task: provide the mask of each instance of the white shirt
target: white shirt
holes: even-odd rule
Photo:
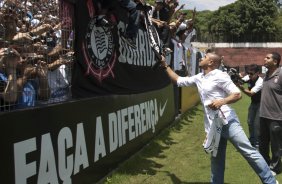
[[[208,106],[213,100],[218,99],[222,99],[228,96],[232,93],[240,93],[240,91],[236,85],[231,81],[230,76],[226,72],[222,72],[221,70],[216,69],[206,74],[200,73],[191,77],[179,77],[176,84],[180,87],[183,86],[187,86],[196,85],[203,105],[204,105],[205,115],[205,132],[209,132],[211,126],[212,120],[218,112],[211,110]],[[235,112],[229,105],[224,105],[220,108],[226,118],[227,121],[230,121],[231,119],[235,119],[239,121],[237,116]]]
[[[183,65],[184,67],[185,65],[183,55],[184,54],[183,51],[183,45],[179,42],[173,39],[171,39],[171,40],[174,45],[174,61],[173,59],[174,64],[174,68],[175,72],[177,70],[181,70]]]
[[[262,89],[263,85],[263,79],[260,77],[259,77],[256,82],[254,86],[251,90],[252,92],[256,93],[260,91]],[[247,75],[243,77],[242,80],[246,82],[248,82],[250,79],[249,75]]]
[[[246,82],[250,80],[250,79],[249,75],[246,75],[241,79]]]
[[[187,30],[185,34],[186,36],[186,38],[183,44],[186,48],[192,47],[191,46],[191,41],[192,37],[196,35],[196,31],[193,27],[193,30],[190,32],[188,34]]]

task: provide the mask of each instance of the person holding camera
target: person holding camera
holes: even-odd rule
[[[236,83],[236,84],[241,90],[244,93],[251,98],[251,102],[248,109],[248,119],[247,119],[249,130],[249,139],[252,145],[253,146],[257,148],[259,147],[259,117],[260,119],[259,113],[261,97],[261,90],[263,86],[263,80],[259,75],[260,70],[259,66],[255,64],[251,64],[248,68],[247,70],[247,74],[249,74],[242,78],[242,80],[248,83],[248,88],[245,88],[242,83]]]
[[[167,64],[164,57],[162,56],[161,65],[172,81],[180,87],[183,86],[189,86],[193,85],[197,86],[201,101],[204,106],[205,116],[205,131],[207,134],[211,131],[211,127],[215,121],[214,120],[219,117],[224,119],[224,125],[222,122],[219,145],[217,147],[217,153],[215,156],[211,155],[211,183],[213,184],[224,183],[225,162],[226,156],[227,139],[231,142],[241,155],[245,158],[264,184],[277,184],[278,182],[272,174],[270,169],[260,153],[250,143],[243,129],[235,112],[229,105],[238,101],[241,97],[241,92],[231,80],[227,73],[223,72],[218,69],[221,63],[222,58],[214,53],[207,53],[204,58],[201,59],[199,65],[203,72],[190,77],[181,77],[174,72]]]

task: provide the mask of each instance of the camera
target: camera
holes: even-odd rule
[[[228,73],[228,74],[233,82],[235,83],[244,84],[245,83],[241,78],[238,71],[234,68],[231,68]]]

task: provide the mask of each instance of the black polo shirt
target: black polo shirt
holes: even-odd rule
[[[282,69],[278,68],[270,77],[267,72],[266,77],[265,76],[264,80],[261,97],[260,116],[261,117],[274,120],[282,121]]]

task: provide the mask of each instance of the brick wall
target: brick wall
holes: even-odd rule
[[[263,65],[264,63],[264,59],[267,53],[274,52],[274,51],[280,53],[282,56],[282,48],[215,48],[216,53],[220,55],[224,56],[224,64],[227,66],[234,67],[239,66],[240,68],[246,65],[254,64]]]

